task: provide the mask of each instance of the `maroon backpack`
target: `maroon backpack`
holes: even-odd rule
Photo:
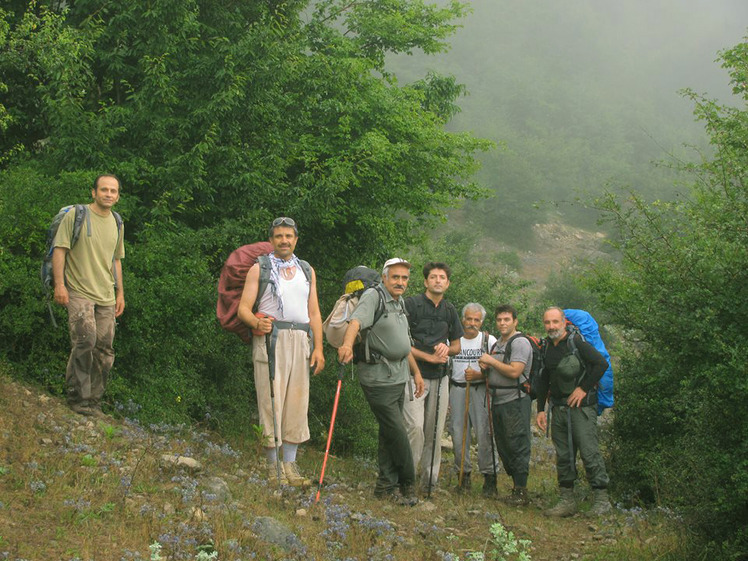
[[[273,246],[268,241],[263,241],[242,246],[232,252],[224,263],[220,276],[218,286],[218,297],[216,315],[223,329],[236,334],[247,344],[251,343],[251,333],[247,325],[240,320],[237,313],[248,271],[258,261],[259,257],[273,252]]]

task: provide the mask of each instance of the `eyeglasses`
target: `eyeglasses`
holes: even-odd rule
[[[296,227],[296,223],[293,219],[286,217],[280,217],[275,219],[272,223],[272,227],[283,226]]]

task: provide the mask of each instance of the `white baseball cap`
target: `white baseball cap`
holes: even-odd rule
[[[383,267],[383,271],[389,267],[396,265],[401,265],[406,267],[409,269],[413,266],[409,262],[401,258],[392,258],[386,261]]]

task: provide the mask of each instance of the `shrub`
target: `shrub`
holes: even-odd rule
[[[614,428],[616,439],[613,449],[614,480],[621,491],[641,500],[680,508],[706,554],[732,559],[743,558],[748,554],[748,372],[745,358],[748,354],[744,327],[748,321],[748,252],[748,230],[744,219],[748,214],[748,151],[748,110],[727,108],[688,92],[697,105],[696,114],[705,121],[715,152],[714,158],[692,169],[698,176],[690,195],[676,202],[647,204],[635,193],[623,202],[610,194],[599,202],[621,233],[619,246],[624,260],[621,266],[599,265],[589,283],[618,325],[641,334],[639,344],[628,352],[618,370],[618,396]],[[721,54],[732,77],[735,92],[748,101],[744,70],[748,67],[748,42]]]

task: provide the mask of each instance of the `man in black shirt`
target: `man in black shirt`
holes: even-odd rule
[[[422,486],[429,489],[437,483],[441,458],[441,437],[445,423],[448,405],[449,358],[460,352],[460,340],[464,333],[459,316],[453,305],[443,297],[449,285],[450,269],[445,263],[429,262],[423,268],[425,292],[408,298],[405,302],[413,343],[412,352],[425,383],[425,392],[419,397],[414,397],[407,386],[403,412],[416,471]]]
[[[592,514],[601,515],[610,511],[611,507],[607,492],[609,480],[599,446],[597,431],[597,397],[596,386],[608,366],[606,359],[590,344],[577,334],[572,335],[566,327],[566,319],[562,308],[553,307],[546,310],[543,320],[547,335],[544,353],[544,367],[537,392],[537,425],[542,431],[546,430],[548,422],[545,410],[546,399],[550,397],[552,437],[557,457],[557,473],[561,498],[558,504],[545,513],[550,516],[564,517],[573,515],[577,509],[574,497],[574,484],[577,477],[576,468],[576,450],[580,453],[593,494]]]

